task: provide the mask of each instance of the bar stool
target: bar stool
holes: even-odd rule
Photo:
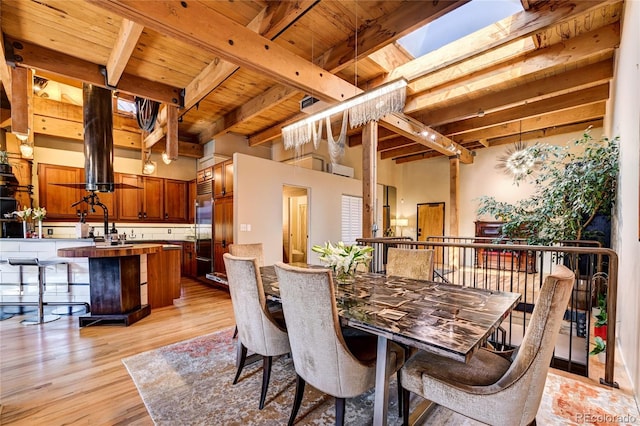
[[[40,324],[54,321],[59,319],[60,315],[44,315],[44,308],[43,297],[45,289],[45,271],[47,266],[57,264],[62,262],[57,260],[47,261],[41,261],[37,258],[9,258],[7,262],[11,265],[20,266],[38,266],[38,317],[29,317],[20,322],[26,325]]]

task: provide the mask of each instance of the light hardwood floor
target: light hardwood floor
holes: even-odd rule
[[[0,322],[0,425],[153,425],[135,386],[120,359],[142,352],[219,330],[235,324],[229,294],[223,290],[188,279],[182,278],[182,297],[174,302],[174,306],[153,310],[150,316],[130,326],[95,326],[79,329],[77,316],[63,316],[60,320],[42,325],[25,326],[19,323],[25,316],[17,316]]]

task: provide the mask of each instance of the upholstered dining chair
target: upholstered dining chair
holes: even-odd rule
[[[263,243],[249,243],[247,244],[229,244],[229,252],[231,255],[241,257],[256,258],[258,262],[258,267],[264,267]],[[238,330],[237,325],[233,334],[233,338],[237,337]],[[269,310],[274,310],[272,305],[268,304]]]
[[[283,318],[278,318],[268,311],[257,258],[239,257],[226,253],[223,255],[227,276],[238,333],[238,346],[239,352],[237,370],[232,384],[237,383],[246,360],[247,350],[263,356],[263,377],[259,408],[263,409],[269,383],[272,361],[272,357],[290,353],[289,340]]]
[[[386,274],[389,276],[397,276],[414,279],[429,280],[433,280],[434,258],[434,249],[409,249],[389,247],[387,254]]]
[[[331,272],[325,269],[311,269],[301,268],[278,262],[275,267],[279,283],[281,299],[285,318],[287,322],[292,356],[297,376],[294,402],[288,424],[293,425],[302,400],[305,386],[307,382],[320,391],[335,397],[336,425],[344,424],[345,398],[356,397],[375,386],[377,336],[370,335],[344,336],[341,330],[335,298],[335,292]],[[404,353],[401,347],[392,342],[387,357],[389,375],[397,372],[404,361]]]
[[[403,393],[404,425],[408,424],[409,391],[468,417],[492,425],[524,425],[535,424],[535,417],[540,404],[553,351],[568,301],[571,295],[575,277],[569,269],[561,265],[556,265],[553,271],[545,279],[522,342],[513,363],[497,354],[485,349],[480,349],[467,364],[433,354],[420,351],[408,360],[401,370]]]

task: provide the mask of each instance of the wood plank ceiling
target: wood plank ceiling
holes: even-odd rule
[[[416,59],[401,48],[396,40],[462,5],[467,1],[355,1],[303,0],[282,2],[258,0],[237,1],[29,0],[1,0],[0,7],[5,59],[9,65],[33,68],[38,76],[78,85],[83,81],[104,85],[105,80],[123,94],[144,96],[178,108],[181,155],[189,151],[189,144],[203,144],[230,131],[247,137],[250,145],[269,144],[279,139],[281,127],[300,116],[299,101],[307,94],[333,103],[402,76],[409,81],[405,112],[381,122],[378,149],[382,159],[390,158],[399,163],[452,154],[448,147],[454,141],[464,162],[472,162],[471,151],[532,136],[536,137],[602,125],[613,71],[613,55],[619,41],[622,0],[522,0],[525,10]],[[10,98],[10,68],[2,63],[0,74],[5,94]],[[423,140],[418,131],[426,125],[443,136],[435,142]],[[350,132],[350,146],[361,143],[360,128]],[[45,105],[38,100],[34,104],[34,116]]]

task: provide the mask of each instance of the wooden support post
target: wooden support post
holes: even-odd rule
[[[166,131],[166,137],[165,150],[166,154],[170,160],[178,160],[178,108],[174,106],[167,105]]]
[[[28,139],[29,143],[33,144],[33,73],[31,69],[19,67],[11,68],[11,82],[12,102],[11,113],[11,129],[14,134],[28,135]]]
[[[373,228],[374,223],[378,229],[380,224],[376,224],[376,189],[377,167],[377,152],[378,126],[377,122],[370,122],[363,127],[362,135],[363,147],[362,155],[363,167],[363,220],[362,222],[363,230],[362,234],[364,238],[372,238],[376,237]]]
[[[449,229],[449,235],[454,237],[459,236],[459,216],[460,194],[460,178],[459,174],[460,164],[460,160],[458,156],[449,157],[450,173],[450,202],[449,200],[450,208],[450,215],[449,220],[450,224]],[[459,255],[458,250],[453,250],[449,250],[449,260],[450,264],[459,267]]]

